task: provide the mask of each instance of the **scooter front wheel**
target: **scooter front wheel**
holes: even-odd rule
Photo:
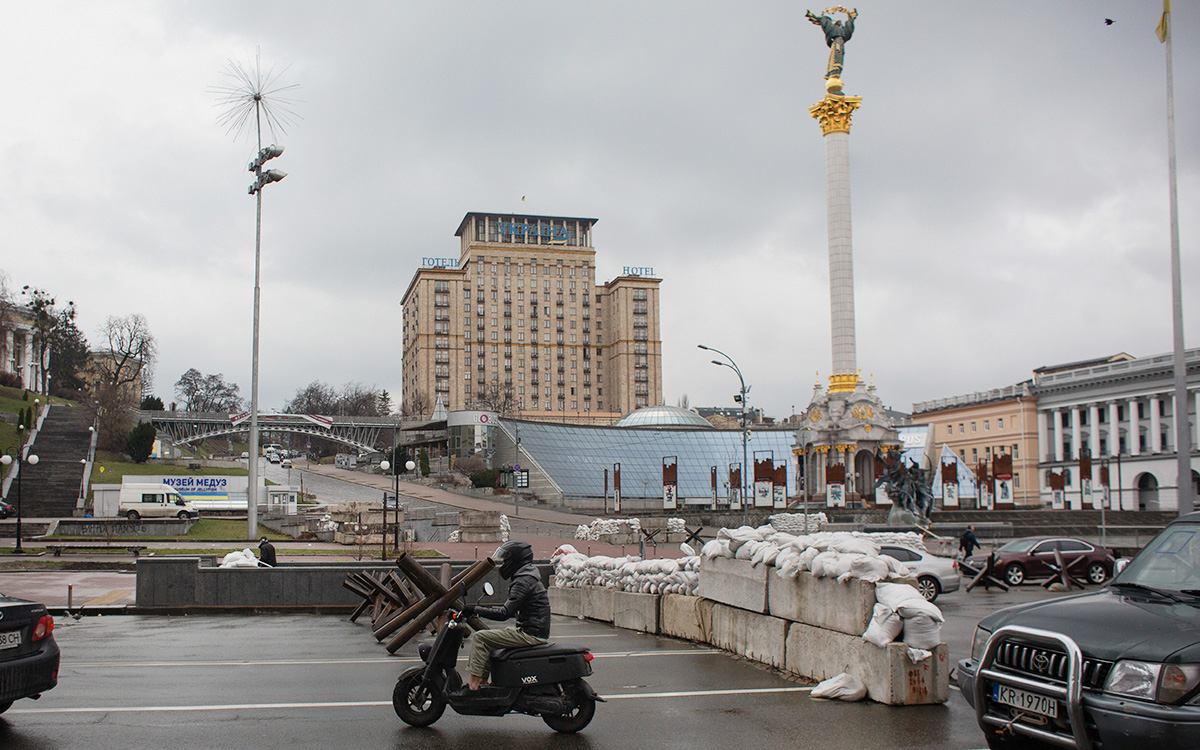
[[[423,671],[418,669],[400,676],[393,693],[393,707],[398,717],[411,726],[420,727],[430,726],[438,720],[444,712],[446,705],[444,698],[436,688],[421,687]]]
[[[571,698],[573,705],[567,710],[560,714],[549,715],[545,713],[542,717],[545,723],[552,729],[561,733],[574,733],[580,731],[588,725],[594,716],[596,708],[596,702],[582,687],[576,687]]]

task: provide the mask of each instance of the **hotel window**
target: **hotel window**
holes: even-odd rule
[[[997,426],[998,430],[1003,430],[1004,428],[1004,418],[1000,417],[1002,418],[998,418],[998,422]]]
[[[990,420],[984,420],[984,430],[985,432],[990,431]]]
[[[976,434],[977,430],[977,423],[975,422],[971,422],[971,432]]]

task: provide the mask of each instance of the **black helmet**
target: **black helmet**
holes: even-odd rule
[[[493,561],[499,565],[501,578],[511,579],[520,568],[532,562],[534,558],[533,550],[527,542],[514,540],[502,544],[492,555]]]

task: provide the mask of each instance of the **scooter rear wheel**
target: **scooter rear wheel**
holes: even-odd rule
[[[574,692],[573,699],[574,705],[571,709],[560,714],[542,716],[545,723],[552,729],[561,733],[574,733],[580,731],[588,725],[594,716],[596,708],[596,702],[581,689],[577,688]]]
[[[438,720],[444,712],[446,705],[442,695],[436,689],[432,691],[421,686],[422,674],[418,673],[402,675],[398,681],[393,694],[393,707],[398,717],[411,726],[420,727],[430,726]]]

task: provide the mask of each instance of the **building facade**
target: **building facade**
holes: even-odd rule
[[[1037,427],[1039,435],[1042,503],[1068,507],[1095,507],[1102,495],[1106,473],[1110,507],[1126,510],[1178,510],[1178,476],[1174,421],[1173,356],[1167,354],[1136,359],[1125,355],[1100,360],[1034,370],[1033,390],[1037,398]],[[1186,351],[1187,385],[1187,411],[1190,423],[1190,445],[1182,448],[1190,452],[1192,485],[1200,484],[1197,414],[1200,410],[1200,348]],[[1080,476],[1080,458],[1086,454],[1091,460],[1091,476]],[[1057,498],[1054,489],[1060,478],[1063,486]],[[1090,479],[1091,502],[1086,496]]]
[[[940,456],[944,445],[974,470],[983,462],[990,476],[999,456],[1011,457],[1012,479],[1012,506],[1039,506],[1041,499],[1038,471],[1039,442],[1037,401],[1030,381],[1011,386],[948,398],[913,403],[913,424],[927,425],[934,447],[933,456]]]
[[[34,344],[36,330],[33,318],[25,309],[12,305],[5,305],[0,311],[0,373],[15,375],[19,383],[18,387],[34,390],[38,390],[42,380],[42,375],[48,363],[40,363]]]
[[[592,230],[597,219],[499,214],[467,213],[456,232],[460,245],[458,258],[424,258],[402,298],[403,378],[402,412],[411,415],[428,415],[439,401],[449,410],[479,409],[528,419],[609,422],[637,408],[659,404],[662,400],[659,280],[649,268],[630,269],[606,283],[597,280]]]

